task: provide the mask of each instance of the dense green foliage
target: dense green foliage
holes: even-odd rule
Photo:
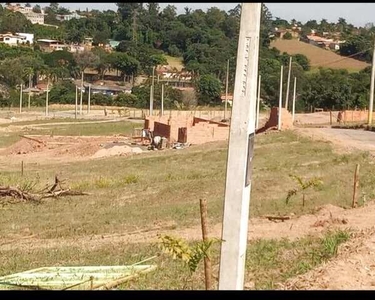
[[[54,85],[51,91],[51,103],[73,103],[75,95],[74,85],[67,78],[80,78],[82,71],[88,68],[96,69],[102,80],[109,70],[118,69],[124,82],[139,75],[151,75],[154,67],[167,64],[166,55],[183,57],[184,69],[191,72],[196,91],[188,95],[176,90],[169,86],[165,86],[165,108],[179,107],[182,102],[188,106],[195,105],[221,105],[220,96],[224,91],[227,64],[229,60],[229,91],[233,92],[241,8],[239,4],[227,12],[214,7],[205,11],[186,8],[184,13],[178,15],[175,7],[171,4],[160,10],[158,3],[117,3],[118,10],[79,12],[86,17],[62,22],[56,20],[56,14],[62,14],[70,12],[57,3],[52,3],[44,9],[47,14],[45,20],[47,24],[58,25],[58,28],[32,24],[20,13],[14,13],[0,7],[0,33],[9,32],[29,32],[35,34],[35,39],[44,38],[58,39],[67,43],[81,43],[88,37],[93,38],[94,45],[105,44],[112,39],[120,42],[114,52],[109,53],[99,46],[92,51],[74,55],[66,51],[58,51],[46,54],[41,52],[37,47],[22,46],[12,47],[0,44],[0,82],[11,89],[9,98],[16,99],[18,85],[23,84],[28,87],[29,77],[34,85],[40,75],[46,75]],[[287,78],[289,55],[269,46],[274,28],[292,29],[297,26],[302,28],[302,34],[310,34],[312,29],[328,37],[333,37],[338,34],[347,41],[340,47],[340,54],[367,61],[372,60],[371,47],[375,27],[356,28],[341,17],[336,23],[330,23],[324,19],[319,22],[311,20],[303,24],[296,20],[289,21],[274,17],[263,3],[262,11],[259,64],[259,72],[262,76],[261,97],[265,104],[272,106],[278,104],[279,90],[280,66],[284,65],[284,79]],[[310,73],[310,63],[307,57],[300,53],[293,56],[291,79],[297,78],[297,110],[303,110],[313,106],[329,108],[365,107],[368,99],[369,79],[369,70],[349,74],[346,70],[321,69],[317,72]],[[133,87],[132,94],[123,94],[114,98],[97,94],[92,97],[92,104],[128,106],[147,108],[149,104],[150,88],[150,79],[144,85]],[[161,85],[157,84],[155,88],[155,106],[160,105]],[[1,106],[7,105],[13,101],[2,95]],[[39,11],[40,7],[36,4],[32,10]],[[286,34],[283,38],[291,38],[291,34]],[[283,88],[285,98],[286,79]]]

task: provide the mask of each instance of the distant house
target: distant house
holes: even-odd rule
[[[8,33],[4,34],[0,34],[0,43],[2,43],[6,44],[10,46],[16,46],[22,44],[33,44],[34,36],[34,34],[20,33],[13,34],[11,33]]]
[[[292,36],[294,38],[298,38],[300,34],[299,33],[300,30],[296,27],[293,27],[293,29],[280,29],[276,27],[275,26],[273,33],[274,36],[278,38],[283,38],[285,34],[289,32]]]
[[[91,84],[91,85],[90,89],[92,94],[102,94],[110,96],[115,96],[121,93],[131,93],[131,88],[122,86],[114,85],[105,85],[104,83],[100,83],[98,84]],[[84,92],[88,92],[90,84],[86,83],[84,83]],[[76,84],[78,88],[79,90],[80,88],[80,82],[76,80]]]
[[[69,21],[73,19],[77,19],[86,18],[85,16],[82,16],[77,13],[78,12],[75,12],[75,11],[70,14],[60,15],[62,14],[56,15],[56,19],[60,21]]]
[[[65,50],[69,50],[70,48],[70,46],[62,43],[57,40],[47,39],[39,39],[38,38],[37,43],[40,47],[41,51],[45,52],[49,52]]]
[[[44,24],[44,12],[42,9],[41,13],[36,13],[32,11],[32,7],[28,7],[19,5],[20,4],[14,5],[10,4],[6,6],[6,10],[7,9],[14,12],[19,12],[23,14],[32,24]]]
[[[233,94],[228,94],[228,99],[227,99],[229,104],[230,104],[231,107],[233,103]],[[222,103],[225,103],[226,99],[226,95],[224,94],[222,94],[221,97]]]

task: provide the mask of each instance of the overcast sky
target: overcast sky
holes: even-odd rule
[[[324,18],[331,22],[336,22],[339,17],[343,17],[349,22],[357,26],[362,26],[370,22],[375,22],[375,3],[265,3],[274,17],[278,17],[289,20],[294,18],[300,21],[305,22],[311,19],[315,19],[319,21]],[[205,9],[215,6],[227,11],[235,7],[237,3],[159,3],[162,8],[169,4],[172,4],[176,6],[179,13],[183,12],[186,6],[193,9]],[[59,5],[72,9],[86,9],[86,8],[104,10],[109,9],[116,10],[117,6],[113,3],[62,3]],[[43,7],[48,3],[39,3]]]

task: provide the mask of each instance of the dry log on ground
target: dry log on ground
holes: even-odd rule
[[[45,143],[44,142],[40,140],[35,138],[29,137],[22,135],[20,135],[20,137],[31,140],[32,141],[34,141],[41,144],[45,145]]]
[[[279,220],[283,221],[288,220],[292,218],[289,216],[266,216],[264,217],[271,221],[278,220]]]

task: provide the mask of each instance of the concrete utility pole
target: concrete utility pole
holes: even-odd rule
[[[164,114],[164,84],[162,84],[161,89],[161,116],[165,115]]]
[[[45,115],[48,116],[49,112],[48,108],[49,102],[49,78],[48,80],[47,87],[46,98],[46,102]]]
[[[84,75],[84,71],[82,71],[81,83],[80,96],[80,113],[78,114],[82,115],[82,111],[83,99],[83,83]]]
[[[283,66],[281,66],[280,79],[280,85],[279,98],[279,102],[278,119],[278,130],[281,130],[281,121],[282,105],[282,99],[283,77]]]
[[[370,95],[369,110],[368,121],[368,125],[371,125],[372,123],[373,110],[374,94],[374,90],[375,72],[375,42],[374,40],[374,45],[372,63],[371,82],[370,91]]]
[[[228,58],[227,65],[226,80],[226,84],[225,101],[224,118],[225,121],[226,119],[227,112],[228,98],[228,90],[229,74],[229,60]]]
[[[77,119],[78,104],[78,88],[76,85],[76,89],[75,104],[75,119]]]
[[[292,56],[290,56],[289,65],[288,74],[287,85],[286,98],[285,103],[285,107],[288,111],[288,106],[289,92],[290,84],[291,70]]]
[[[32,86],[31,81],[31,74],[29,74],[29,86],[28,101],[28,109],[30,109],[31,97],[31,84]]]
[[[239,41],[238,46],[236,69],[234,96],[231,121],[227,164],[225,198],[221,249],[219,283],[219,290],[243,290],[245,268],[248,228],[251,182],[252,163],[255,129],[255,111],[257,91],[258,64],[259,52],[259,41],[261,10],[261,3],[242,3]]]
[[[22,101],[23,91],[23,87],[21,83],[20,90],[20,102],[19,113],[22,113],[22,104],[23,106]]]
[[[154,75],[155,67],[153,67],[152,72],[152,82],[150,90],[150,116],[154,115],[153,114],[153,110],[154,94]]]
[[[259,122],[260,106],[260,97],[261,81],[261,75],[259,75],[258,87],[257,104],[256,121],[256,129],[260,128],[259,127]]]
[[[293,98],[292,113],[292,121],[294,124],[295,116],[295,109],[296,93],[296,85],[297,79],[298,78],[294,77],[294,83]]]
[[[91,98],[91,84],[89,84],[88,95],[88,101],[87,114],[91,113],[90,112],[90,108],[91,102],[90,104]]]

